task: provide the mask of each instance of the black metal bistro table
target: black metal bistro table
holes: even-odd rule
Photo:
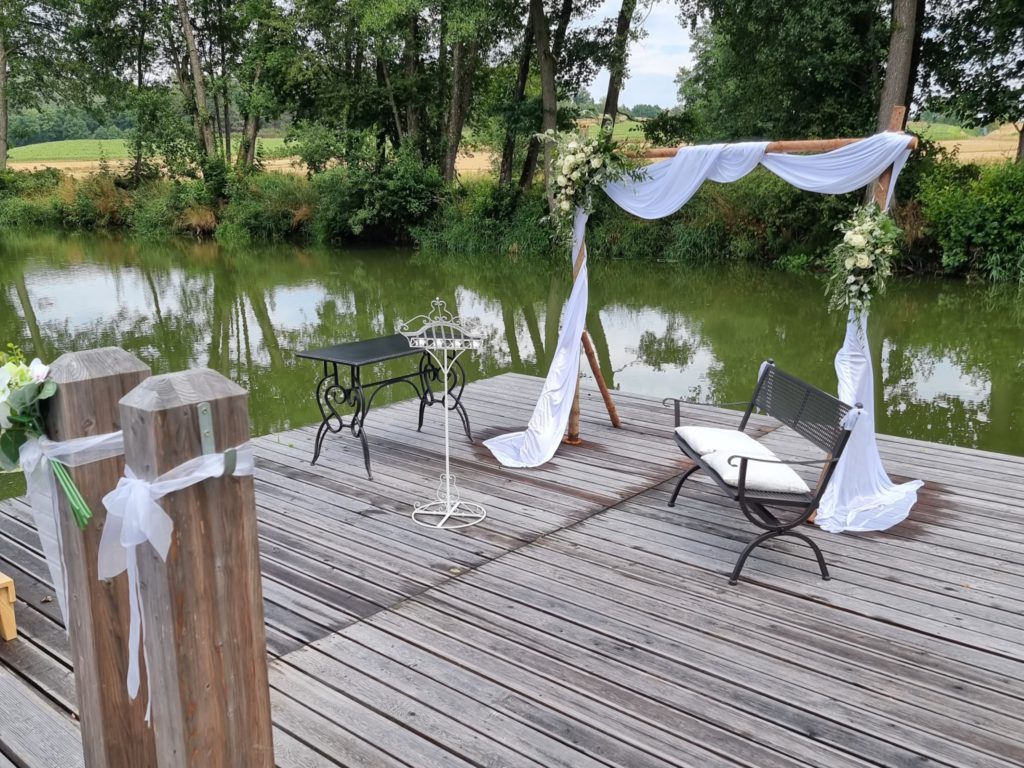
[[[444,395],[435,395],[430,384],[440,381],[441,370],[427,351],[411,347],[407,338],[399,333],[394,335],[345,343],[298,353],[297,357],[321,362],[323,374],[316,387],[316,399],[322,418],[316,437],[311,465],[317,462],[327,433],[339,434],[347,427],[361,442],[367,474],[372,479],[369,449],[364,427],[365,419],[375,397],[383,388],[396,384],[409,384],[419,397],[418,431],[422,429],[425,407],[439,403],[459,413],[467,436],[472,443],[469,419],[461,400],[465,384],[465,371],[457,360],[449,376],[449,391]],[[404,357],[419,357],[415,368],[408,373],[372,382],[363,382],[362,367]],[[348,420],[339,412],[339,408],[354,408]],[[338,371],[346,367],[348,371],[347,384]]]

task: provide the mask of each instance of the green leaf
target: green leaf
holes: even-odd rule
[[[18,466],[20,459],[19,448],[27,441],[27,436],[24,431],[15,429],[9,429],[0,434],[0,452],[6,460],[5,464],[8,463]]]
[[[24,386],[14,389],[11,393],[9,400],[12,410],[23,414],[31,412],[31,408],[38,398],[39,391],[40,387],[38,383],[32,382]]]
[[[57,383],[51,380],[45,380],[43,383],[39,391],[38,398],[40,400],[48,399],[57,393]]]

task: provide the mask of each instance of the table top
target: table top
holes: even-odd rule
[[[296,355],[301,358],[353,366],[361,366],[398,358],[413,354],[423,354],[422,350],[410,347],[408,339],[400,333],[393,335],[344,343],[328,347],[304,351]]]

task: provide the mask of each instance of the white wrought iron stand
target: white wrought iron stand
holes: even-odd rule
[[[462,500],[454,476],[450,470],[449,415],[452,408],[449,404],[449,375],[452,367],[464,351],[482,349],[482,339],[461,323],[460,319],[447,310],[446,303],[438,297],[432,303],[432,311],[426,315],[421,315],[401,325],[398,331],[408,338],[411,347],[421,349],[428,353],[443,373],[443,385],[442,404],[444,412],[445,470],[441,476],[435,500],[416,506],[411,517],[417,524],[438,529],[456,529],[473,525],[486,518],[486,510],[480,504]]]

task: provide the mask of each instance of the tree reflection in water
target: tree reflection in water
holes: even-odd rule
[[[195,366],[212,366],[248,388],[254,432],[265,433],[315,421],[317,415],[312,393],[319,372],[293,355],[301,349],[394,332],[401,320],[422,313],[436,295],[480,323],[488,354],[466,360],[470,380],[512,371],[544,376],[557,340],[557,324],[571,285],[568,263],[447,260],[396,250],[336,251],[275,246],[226,249],[213,244],[152,244],[101,237],[6,233],[0,243],[0,340],[12,340],[48,360],[67,350],[116,344],[134,353],[160,372]],[[689,395],[716,402],[747,398],[761,360],[771,356],[785,369],[834,392],[833,356],[842,340],[843,318],[826,314],[822,284],[815,278],[730,266],[709,270],[673,265],[596,261],[591,267],[591,305],[586,319],[605,377],[611,386],[658,395]],[[878,415],[879,431],[1024,455],[1024,296],[951,280],[896,280],[871,317],[871,349],[876,363],[877,391],[885,397]],[[383,364],[377,376],[393,369]]]

